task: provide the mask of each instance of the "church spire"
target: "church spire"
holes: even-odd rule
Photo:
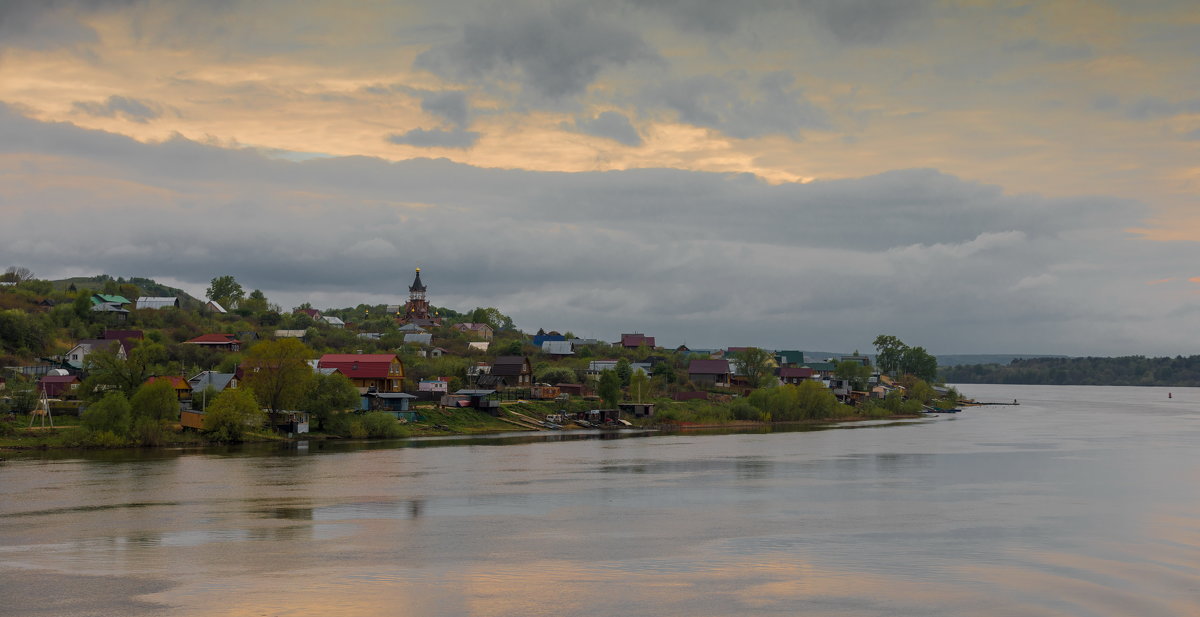
[[[418,292],[422,293],[426,291],[426,287],[422,282],[420,276],[420,269],[419,267],[415,269],[416,275],[413,284],[409,287],[409,291],[414,293]]]

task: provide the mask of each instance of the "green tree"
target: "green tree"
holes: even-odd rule
[[[224,275],[212,279],[205,293],[206,297],[217,302],[227,309],[236,308],[244,296],[244,291],[241,285],[230,275]]]
[[[357,408],[360,401],[360,394],[347,377],[339,372],[331,374],[314,374],[310,380],[299,409],[312,413],[314,420],[314,429],[327,430],[330,424],[330,419],[334,413]]]
[[[636,402],[641,403],[644,395],[650,395],[650,379],[644,371],[639,370],[634,372],[630,379],[629,392],[633,395]]]
[[[835,368],[835,374],[837,378],[849,380],[853,389],[861,391],[864,390],[871,375],[871,367],[852,360],[847,360],[838,363]]]
[[[167,360],[167,351],[165,347],[156,343],[145,341],[133,347],[126,358],[120,357],[118,345],[116,341],[106,348],[94,349],[87,355],[85,362],[85,371],[88,375],[81,388],[84,397],[94,400],[110,389],[118,389],[128,398],[132,396],[150,376],[162,372],[162,364]]]
[[[630,361],[626,358],[622,358],[615,364],[615,371],[622,387],[629,386],[633,371]]]
[[[235,388],[222,391],[208,407],[203,419],[203,431],[206,437],[214,441],[227,442],[241,442],[248,431],[261,428],[265,415],[251,390],[244,388]]]
[[[762,349],[754,347],[750,347],[734,354],[734,358],[737,362],[741,370],[741,374],[746,377],[751,388],[756,389],[765,387],[774,381],[774,371],[773,354]]]
[[[122,438],[128,436],[131,426],[131,420],[132,412],[130,403],[123,392],[114,390],[106,393],[100,400],[88,405],[86,409],[81,416],[81,422],[84,427],[93,433],[108,432]]]
[[[620,378],[614,370],[604,370],[601,373],[597,389],[597,393],[604,403],[607,408],[615,408],[619,399],[621,390]]]
[[[314,351],[297,339],[286,338],[259,342],[245,352],[243,383],[253,391],[259,402],[270,411],[272,422],[279,411],[298,408],[308,389],[313,372],[308,362],[314,355]]]
[[[878,335],[873,343],[877,351],[876,362],[881,371],[890,375],[896,376],[900,370],[903,354],[909,347],[893,335]]]
[[[239,308],[246,310],[251,314],[258,314],[267,312],[269,308],[269,303],[264,293],[258,289],[254,289],[245,300],[241,302]]]
[[[926,351],[923,347],[913,347],[905,349],[901,358],[901,368],[904,373],[911,374],[920,379],[930,382],[936,381],[938,372],[937,359]]]
[[[145,383],[138,388],[130,400],[133,418],[148,418],[156,421],[177,419],[179,414],[179,405],[178,398],[174,389],[169,381],[165,379],[158,379],[151,382]]]
[[[537,382],[544,383],[552,385],[560,383],[577,383],[577,377],[575,372],[569,368],[558,366],[560,367],[550,367],[540,371],[537,375]]]

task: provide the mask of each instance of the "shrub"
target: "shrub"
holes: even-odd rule
[[[179,402],[173,386],[167,379],[157,379],[139,387],[130,400],[133,416],[137,418],[146,418],[156,420],[173,420],[178,419],[179,411]]]
[[[264,423],[266,416],[251,391],[245,388],[223,390],[209,406],[204,416],[204,434],[209,440],[225,442],[241,442],[248,430],[260,428]]]
[[[361,421],[362,426],[365,432],[367,437],[377,438],[400,437],[403,432],[401,427],[393,416],[386,412],[371,412],[362,416]]]
[[[108,432],[122,438],[129,434],[131,423],[131,405],[123,393],[117,390],[113,390],[108,392],[98,401],[88,406],[81,416],[81,423],[89,432]]]

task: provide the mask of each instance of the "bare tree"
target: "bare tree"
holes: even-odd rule
[[[33,272],[29,269],[25,267],[11,266],[0,277],[0,281],[19,283],[30,280],[34,278]]]

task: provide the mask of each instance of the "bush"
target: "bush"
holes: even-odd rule
[[[386,412],[371,412],[362,416],[361,423],[367,437],[379,438],[400,437],[403,433],[402,428],[393,416]]]
[[[177,420],[179,415],[179,403],[177,395],[171,383],[165,379],[157,379],[139,387],[130,400],[133,416],[137,418],[146,418],[154,420]]]
[[[81,423],[91,433],[108,432],[123,439],[130,432],[131,420],[131,405],[123,393],[117,390],[113,390],[108,392],[98,401],[88,406],[81,416]]]
[[[139,444],[146,446],[160,446],[165,440],[165,433],[161,424],[158,420],[148,417],[140,417],[133,422],[132,432],[134,440]]]
[[[246,388],[223,390],[209,406],[204,416],[203,430],[206,438],[214,441],[227,442],[241,442],[248,430],[261,428],[266,418],[252,392]]]
[[[123,447],[129,445],[128,440],[123,437],[118,435],[111,431],[103,430],[88,433],[83,440],[82,445],[93,447],[108,448],[112,448]]]
[[[745,400],[738,400],[733,403],[730,408],[730,412],[735,420],[748,421],[759,421],[763,419],[763,413]]]

